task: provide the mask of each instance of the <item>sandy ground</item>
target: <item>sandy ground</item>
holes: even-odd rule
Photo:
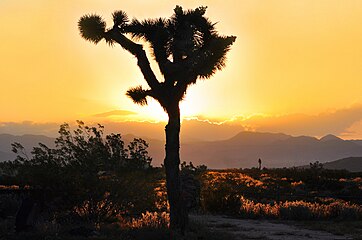
[[[250,220],[229,218],[225,216],[205,215],[191,215],[190,218],[194,221],[198,222],[212,229],[216,229],[219,231],[226,231],[235,235],[238,240],[260,239],[271,240],[310,240],[314,239],[329,240],[338,240],[353,239],[345,236],[338,236],[327,232],[305,229],[281,223],[277,223],[265,220]]]

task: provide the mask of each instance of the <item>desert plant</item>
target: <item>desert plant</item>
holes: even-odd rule
[[[10,216],[15,216],[16,212],[17,211],[20,204],[20,200],[19,197],[14,194],[10,193],[6,194],[0,194],[0,219],[4,219]]]
[[[316,176],[312,169],[281,169],[263,170],[262,173],[256,173],[253,169],[239,170],[232,170],[208,171],[203,173],[201,178],[202,182],[201,200],[202,206],[205,211],[231,214],[249,218],[268,218],[302,220],[311,220],[316,219],[357,220],[362,218],[362,209],[360,203],[361,185],[358,177],[353,174],[344,171],[340,172],[332,171],[337,173],[335,178],[328,170],[323,170],[316,177],[320,186],[316,186],[316,183],[308,181],[308,176]],[[341,191],[346,195],[340,197]],[[342,176],[346,177],[338,179]]]
[[[215,29],[215,25],[205,17],[206,7],[201,7],[191,10],[183,10],[181,6],[176,6],[174,13],[169,19],[158,18],[141,21],[134,19],[130,22],[125,12],[117,11],[113,13],[113,27],[106,30],[106,23],[100,16],[92,14],[81,17],[78,23],[80,33],[83,38],[96,44],[103,39],[112,46],[116,42],[137,58],[137,63],[149,87],[148,89],[138,86],[128,90],[127,94],[136,104],[147,105],[147,97],[151,97],[158,101],[168,115],[169,119],[165,129],[166,133],[166,156],[164,161],[168,198],[170,205],[170,215],[171,227],[184,228],[187,216],[181,195],[179,171],[180,158],[179,153],[180,142],[179,138],[180,132],[180,112],[179,103],[184,97],[189,86],[196,83],[198,79],[206,79],[211,77],[217,70],[221,70],[225,66],[226,54],[237,37],[231,36],[220,36]],[[147,41],[150,45],[155,59],[165,80],[160,82],[152,70],[147,56],[142,45],[133,41],[140,39]],[[130,35],[134,40],[129,39],[126,34]]]
[[[44,206],[52,209],[59,220],[70,218],[63,215],[69,213],[76,219],[96,223],[110,220],[119,214],[129,214],[134,211],[138,213],[147,209],[151,210],[155,208],[154,203],[155,195],[154,191],[157,174],[154,174],[150,164],[152,160],[147,151],[148,144],[143,139],[136,139],[131,142],[128,148],[125,148],[120,134],[111,134],[103,137],[103,126],[89,127],[79,120],[78,127],[72,132],[68,124],[61,125],[59,132],[60,136],[55,140],[56,148],[50,148],[42,144],[32,150],[32,155],[18,155],[13,165],[17,173],[15,177],[21,186],[30,186],[33,198]],[[18,143],[13,145],[15,153],[23,152],[23,147]]]

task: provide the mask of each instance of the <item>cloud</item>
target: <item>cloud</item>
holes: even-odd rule
[[[316,115],[296,114],[277,116],[255,116],[245,119],[241,119],[240,123],[251,128],[256,131],[275,132],[280,132],[297,135],[303,135],[322,136],[330,133],[341,136],[346,136],[348,133],[350,137],[353,137],[353,132],[357,134],[359,132],[355,129],[352,133],[351,128],[353,126],[358,127],[357,123],[362,120],[362,105],[355,105],[351,107],[328,112],[321,113]]]
[[[135,115],[138,113],[126,110],[112,110],[114,111],[110,111],[106,112],[93,115],[95,117],[101,117],[103,118],[113,116],[124,116]]]
[[[347,129],[341,134],[341,137],[347,139],[355,139],[359,138],[362,139],[362,120],[359,121],[354,123]]]
[[[192,141],[203,140],[209,141],[222,140],[230,138],[242,131],[248,131],[242,124],[228,124],[224,121],[220,121],[215,119],[206,119],[203,117],[194,117],[196,118],[184,119],[181,125],[181,140]]]
[[[25,121],[21,122],[0,122],[0,133],[6,133],[16,135],[32,134],[37,135],[44,135],[53,137],[58,135],[57,134],[59,129],[59,123],[38,123],[30,121]]]
[[[242,131],[274,132],[280,132],[297,136],[300,135],[306,135],[320,137],[330,133],[348,139],[362,139],[362,104],[342,109],[322,113],[314,115],[298,114],[293,114],[276,116],[266,115],[256,115],[248,117],[239,116],[229,120],[209,119],[201,116],[187,119],[184,119],[181,125],[181,140],[185,142],[198,140],[211,141],[227,139],[232,137]],[[99,123],[105,126],[105,133],[121,133],[122,135],[131,134],[140,137],[164,140],[164,131],[165,123],[161,122],[155,123],[144,121],[145,122],[129,121],[116,121],[108,116],[126,116],[134,114],[133,112],[124,110],[116,110],[109,112],[98,114],[99,119],[84,119],[85,123],[91,126]],[[38,134],[50,136],[57,136],[60,123],[10,122],[0,122],[0,133],[8,133],[17,135],[28,134]],[[76,126],[75,121],[69,123],[72,127]]]
[[[329,134],[333,134],[347,139],[356,138],[362,138],[362,104],[357,104],[350,107],[345,108],[313,115],[301,114],[272,115],[256,114],[248,117],[242,116],[237,116],[231,119],[227,120],[208,119],[208,118],[201,116],[190,118],[189,121],[184,121],[183,129],[186,133],[190,134],[194,133],[194,138],[206,136],[213,138],[212,133],[222,138],[226,138],[231,134],[235,134],[241,131],[274,132],[278,133],[280,132],[293,135],[307,135],[319,137]]]

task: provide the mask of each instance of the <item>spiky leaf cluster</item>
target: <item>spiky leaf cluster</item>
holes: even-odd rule
[[[131,88],[126,92],[126,95],[132,99],[134,103],[141,105],[141,106],[146,105],[147,105],[147,101],[146,97],[149,95],[148,91],[143,89],[142,86],[139,86]]]
[[[169,33],[167,30],[169,23],[170,22],[162,18],[156,19],[147,19],[142,21],[136,20],[138,19],[133,19],[131,23],[127,26],[126,31],[131,34],[133,38],[138,39],[143,39],[149,42],[151,45],[155,59],[159,62],[165,61],[171,53],[168,48],[169,42]]]
[[[193,79],[195,82],[197,77],[202,78],[209,78],[218,70],[225,66],[226,54],[235,40],[235,37],[229,37],[219,36],[214,29],[215,24],[209,21],[204,15],[206,11],[206,7],[200,7],[193,10],[184,10],[178,5],[174,10],[174,15],[169,19],[149,19],[142,21],[134,20],[126,27],[126,31],[132,34],[133,38],[141,38],[147,41],[151,44],[156,61],[160,63],[160,69],[163,74],[167,76],[166,68],[161,65],[169,60],[182,66],[179,70],[185,73],[186,68],[188,73],[197,76]],[[184,79],[175,79],[172,81],[181,81]],[[181,76],[185,74],[178,74]]]
[[[125,29],[124,28],[127,24],[129,20],[127,15],[125,11],[119,10],[120,11],[116,11],[112,14],[114,25],[116,26],[121,30]]]
[[[82,16],[78,22],[78,26],[81,36],[85,39],[96,44],[101,40],[103,39],[106,29],[106,24],[104,20],[99,16],[94,14],[89,14],[91,15],[86,15]]]
[[[218,70],[222,70],[225,66],[226,58],[226,54],[230,49],[230,47],[235,40],[237,38],[233,36],[231,37],[218,36],[213,38],[208,42],[206,46],[200,49],[196,58],[189,62],[188,65],[191,65],[193,68],[198,69],[198,73],[200,78],[209,78]]]

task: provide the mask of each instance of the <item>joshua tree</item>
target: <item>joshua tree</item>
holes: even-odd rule
[[[126,93],[136,104],[147,105],[147,97],[151,97],[158,101],[168,115],[168,123],[165,128],[166,140],[164,165],[166,170],[166,182],[168,199],[170,206],[170,222],[171,228],[183,228],[187,221],[188,216],[183,203],[179,172],[180,158],[179,154],[180,112],[179,103],[184,97],[189,86],[196,83],[198,79],[208,79],[218,70],[225,66],[226,54],[237,37],[231,36],[220,36],[215,29],[215,24],[211,22],[205,17],[206,7],[199,7],[193,10],[183,10],[181,6],[176,6],[173,15],[167,19],[159,18],[140,21],[134,18],[131,22],[124,11],[117,11],[113,13],[113,27],[107,30],[105,21],[100,16],[92,14],[82,16],[78,23],[80,33],[83,38],[96,44],[103,39],[110,45],[118,44],[137,58],[137,63],[147,83],[149,88],[145,89],[140,86],[130,88]],[[148,58],[139,40],[143,40],[149,43],[152,50],[154,59],[158,64],[163,80],[159,81],[150,66]]]

